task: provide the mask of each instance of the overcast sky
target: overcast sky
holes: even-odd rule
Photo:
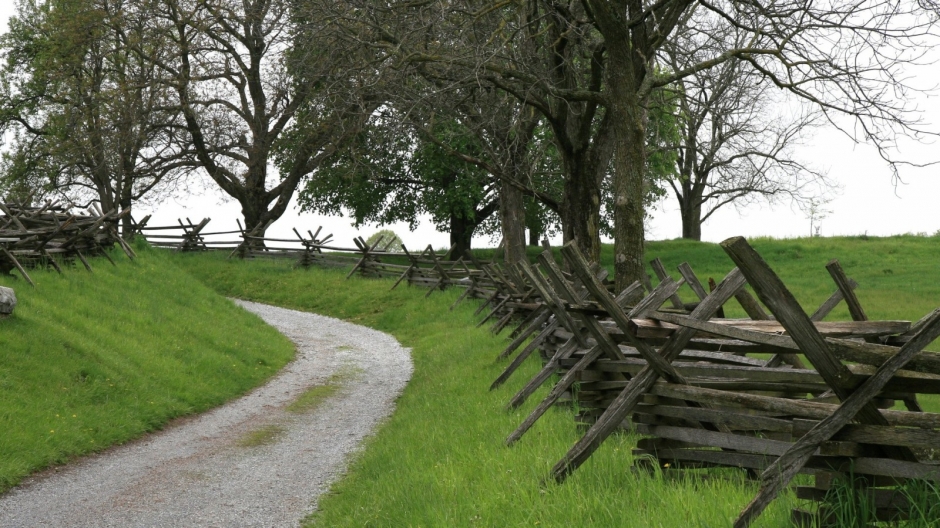
[[[905,233],[934,233],[940,230],[940,167],[907,169],[902,172],[903,184],[893,185],[890,171],[871,146],[854,144],[832,130],[823,130],[796,152],[798,158],[828,172],[829,176],[841,185],[843,191],[826,206],[831,213],[821,221],[821,234],[825,236],[866,234],[881,236]],[[703,239],[716,242],[735,235],[785,237],[808,236],[811,225],[803,212],[786,204],[774,207],[753,205],[741,211],[729,206],[708,220],[703,227]],[[240,218],[238,205],[215,191],[167,202],[153,208],[138,207],[135,218],[154,212],[152,225],[174,223],[177,217],[191,217],[194,221],[211,216],[213,231],[234,228],[236,218]],[[289,235],[292,226],[303,231],[324,225],[324,233],[332,232],[337,241],[351,245],[350,239],[357,234],[367,237],[378,227],[368,226],[358,230],[351,227],[349,219],[302,214],[293,209],[272,227],[271,235]],[[681,225],[674,197],[668,197],[651,211],[653,217],[647,235],[650,240],[678,238],[681,234]],[[436,232],[429,222],[424,222],[416,232],[410,233],[405,225],[392,226],[409,247],[422,247],[430,243],[437,247],[448,246],[448,235]],[[924,110],[923,120],[940,132],[940,104],[937,97],[922,96],[916,100],[918,107]],[[940,145],[906,146],[902,154],[920,159],[940,159]],[[934,65],[912,72],[923,87],[940,84],[940,67]],[[0,29],[6,31],[6,22],[14,9],[12,0],[0,0]],[[474,243],[487,244],[486,238]]]

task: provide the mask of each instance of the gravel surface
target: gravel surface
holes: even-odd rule
[[[301,519],[316,509],[317,499],[344,471],[350,454],[393,410],[395,401],[410,378],[413,369],[410,354],[393,337],[371,329],[322,316],[243,301],[235,301],[289,337],[298,346],[297,358],[264,386],[231,403],[131,443],[33,477],[0,498],[0,527],[272,527],[297,526]],[[292,413],[284,409],[310,387],[325,384],[333,373],[346,373],[341,389],[323,404],[306,413]],[[260,430],[274,433],[270,444],[247,446]]]

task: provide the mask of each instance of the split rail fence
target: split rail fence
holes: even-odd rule
[[[451,261],[444,260],[454,249],[444,252],[436,251],[429,245],[421,252],[413,252],[403,245],[398,248],[392,247],[393,240],[379,239],[370,245],[360,237],[353,238],[355,247],[336,246],[332,233],[321,236],[322,227],[302,233],[293,228],[296,238],[275,238],[258,235],[258,231],[246,231],[239,221],[237,230],[208,231],[209,217],[197,223],[189,219],[179,219],[177,225],[161,226],[149,226],[149,216],[134,224],[133,233],[143,235],[153,246],[183,252],[210,251],[228,251],[230,258],[248,259],[265,258],[294,260],[296,266],[306,268],[312,266],[339,267],[353,266],[348,276],[357,274],[366,277],[389,277],[397,279],[393,289],[403,282],[410,285],[441,289],[454,285],[468,287],[468,297],[485,297],[493,291],[491,274],[500,272],[484,269],[488,264],[470,256]]]
[[[538,388],[557,375],[557,383],[506,441],[509,446],[521,440],[548,408],[567,397],[576,400],[580,420],[588,425],[583,437],[554,465],[551,476],[560,482],[580,467],[608,437],[621,429],[632,429],[643,436],[634,453],[637,467],[677,471],[713,467],[743,468],[760,479],[760,490],[735,521],[735,527],[748,527],[799,472],[813,475],[815,485],[796,487],[797,497],[823,503],[813,512],[794,510],[793,519],[798,525],[835,525],[834,513],[825,505],[827,491],[841,478],[875,505],[878,520],[904,520],[911,508],[903,488],[918,480],[940,481],[940,469],[934,451],[940,444],[940,414],[923,412],[917,396],[940,393],[940,356],[922,350],[940,334],[940,309],[916,321],[869,321],[854,291],[856,285],[834,260],[826,267],[836,286],[834,294],[810,316],[803,311],[785,285],[742,237],[721,244],[737,266],[709,293],[686,263],[678,268],[683,279],[675,281],[654,261],[660,284],[648,290],[638,282],[615,297],[597,270],[591,268],[572,244],[561,249],[572,275],[567,277],[547,252],[539,258],[538,268],[523,263],[518,267],[537,291],[549,316],[540,326],[526,328],[518,335],[538,333],[492,384],[500,386],[537,346],[545,366],[508,401],[508,408],[520,407]],[[734,297],[740,302],[750,319],[726,319],[717,312]],[[823,320],[839,302],[847,303],[853,322]],[[701,301],[694,305],[684,305],[675,293],[685,284]],[[510,357],[521,343],[515,340],[500,357]],[[743,287],[748,283],[757,295],[757,300]]]
[[[95,204],[85,213],[77,213],[71,207],[52,202],[39,206],[33,206],[22,203],[0,203],[0,273],[8,274],[15,269],[30,285],[35,285],[27,270],[39,267],[50,267],[61,273],[62,267],[78,261],[88,270],[92,270],[87,258],[101,255],[111,261],[108,250],[117,244],[131,260],[135,257],[133,250],[117,233],[117,224],[131,210],[102,212]]]

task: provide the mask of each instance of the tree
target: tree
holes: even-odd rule
[[[478,155],[482,150],[477,138],[459,122],[446,117],[431,124],[429,128],[417,131],[418,145],[413,162],[414,172],[422,178],[437,182],[442,192],[433,192],[425,195],[425,209],[439,227],[449,231],[451,244],[453,248],[450,258],[454,260],[465,255],[471,248],[472,238],[494,214],[501,210],[503,194],[498,184],[486,170],[453,153],[457,152]]]
[[[424,138],[433,143],[450,155],[483,171],[490,177],[498,197],[499,227],[502,237],[506,261],[512,263],[525,260],[525,230],[527,223],[535,223],[533,216],[538,214],[542,209],[532,206],[525,208],[526,196],[553,210],[558,210],[558,200],[542,190],[534,173],[541,162],[535,158],[543,150],[536,132],[541,118],[530,106],[520,103],[512,96],[499,91],[480,87],[472,83],[459,89],[440,91],[432,97],[424,97],[422,102],[426,107],[429,102],[435,106],[426,109],[432,116],[441,113],[460,123],[462,129],[474,139],[469,142],[449,142],[423,123],[411,120]],[[412,106],[412,116],[418,107]]]
[[[559,4],[554,2],[541,1],[501,13],[505,25],[496,25],[491,37],[505,45],[492,56],[484,47],[481,56],[482,70],[478,78],[497,87],[537,110],[550,130],[561,162],[562,178],[562,199],[558,209],[565,241],[575,241],[589,259],[596,262],[600,255],[600,243],[602,188],[614,147],[611,118],[604,105],[602,96],[604,72],[608,66],[604,42],[593,26],[584,23],[588,15],[580,3]]]
[[[549,130],[560,162],[562,191],[560,201],[538,199],[559,214],[565,240],[576,240],[588,257],[596,261],[600,255],[601,189],[613,150],[610,119],[603,107],[601,93],[605,67],[605,46],[580,2],[561,3],[538,0],[531,2],[414,2],[377,6],[369,2],[361,2],[358,18],[349,24],[368,24],[381,28],[376,46],[385,48],[403,69],[409,69],[422,78],[435,80],[440,86],[476,87],[497,97],[512,99],[518,109],[511,113],[503,112],[504,119],[513,116],[518,131],[526,131],[533,119],[521,108],[533,109],[540,122]],[[500,180],[506,183],[504,194],[518,188],[524,194],[535,195],[541,191],[525,184],[514,169],[498,171]],[[521,135],[510,132],[520,154],[528,148]],[[502,211],[509,212],[521,210],[523,200],[513,200],[514,205],[503,204]],[[511,239],[521,238],[521,229],[513,229]]]
[[[167,43],[149,19],[149,3],[118,0],[52,0],[40,3],[34,0],[20,3],[1,44],[6,60],[2,75],[0,126],[13,135],[12,147],[5,156],[3,176],[8,185],[34,189],[42,195],[59,195],[71,200],[97,199],[104,210],[127,209],[150,192],[179,178],[192,164],[178,128],[182,120],[173,107],[165,84],[147,57],[165,55]],[[131,217],[124,216],[126,230]]]
[[[381,75],[381,64],[372,63],[368,51],[347,41],[331,26],[332,9],[341,9],[344,5],[325,0],[297,3],[286,0],[161,0],[159,16],[171,25],[175,56],[157,63],[170,77],[197,161],[221,189],[240,203],[247,229],[261,232],[284,213],[301,179],[342,148],[379,104],[366,87]],[[279,171],[271,170],[277,154]]]
[[[808,129],[814,127],[817,115],[796,104],[756,73],[747,69],[740,59],[734,58],[713,68],[699,70],[662,89],[678,109],[677,120],[681,132],[675,147],[678,176],[667,180],[680,206],[683,238],[701,240],[701,224],[725,205],[743,206],[758,200],[777,201],[785,197],[802,207],[813,197],[834,187],[824,174],[795,159],[792,153]],[[717,54],[715,42],[726,43],[743,38],[735,27],[717,27],[708,32],[708,38],[691,28],[679,27],[675,40],[664,47],[664,60],[671,71],[679,71]]]
[[[826,219],[832,211],[826,208],[830,200],[813,197],[809,199],[805,205],[804,212],[807,218],[810,222],[809,237],[816,237],[820,236],[821,224],[822,220]]]
[[[607,108],[609,98],[606,74],[610,66],[605,41],[592,19],[592,14],[583,2],[557,2],[539,0],[531,2],[479,3],[475,2],[411,3],[402,9],[375,10],[375,24],[389,29],[383,34],[383,42],[406,65],[411,65],[422,77],[436,80],[440,86],[474,86],[536,111],[541,126],[548,130],[557,156],[560,193],[557,198],[541,190],[557,185],[538,186],[522,185],[524,192],[539,196],[542,204],[558,213],[565,241],[576,240],[581,251],[591,260],[598,261],[600,253],[600,234],[605,228],[604,213],[611,214],[616,210],[608,196],[608,182],[614,151],[613,121]],[[645,177],[638,191],[641,201],[649,198],[658,189]],[[644,167],[643,176],[650,175],[653,167],[662,168],[664,164],[655,162]],[[422,31],[404,30],[420,26]],[[499,115],[511,115],[504,110]]]
[[[366,240],[366,244],[371,247],[373,247],[380,242],[382,243],[379,249],[383,249],[387,248],[386,251],[391,252],[402,253],[402,241],[398,235],[393,231],[389,229],[383,229],[374,233]]]
[[[381,224],[403,221],[415,226],[421,214],[429,214],[439,231],[449,231],[455,254],[462,255],[469,250],[474,233],[499,207],[497,188],[490,176],[482,169],[452,154],[456,152],[477,153],[480,149],[471,133],[454,120],[439,120],[429,127],[437,142],[429,140],[411,126],[406,118],[391,108],[385,108],[363,128],[347,149],[322,166],[306,181],[299,198],[302,209],[329,214],[350,213],[358,224],[374,222]]]
[[[652,91],[736,58],[764,80],[813,104],[834,124],[836,115],[849,117],[853,122],[841,129],[852,135],[854,128],[861,131],[861,139],[873,142],[889,163],[891,142],[899,132],[917,135],[920,131],[902,94],[907,87],[902,66],[917,63],[918,53],[933,36],[936,16],[918,4],[900,4],[886,0],[840,1],[822,3],[781,1],[762,2],[665,0],[647,3],[640,0],[583,0],[586,7],[603,38],[607,54],[607,108],[613,122],[617,148],[614,156],[615,272],[619,288],[643,274],[643,212],[642,191],[647,152],[645,148],[645,108]],[[680,25],[700,32],[706,41],[714,24],[705,23],[696,29],[704,19],[713,19],[739,30],[743,38],[717,44],[715,53],[676,71],[656,70],[656,61],[666,43],[673,41]]]

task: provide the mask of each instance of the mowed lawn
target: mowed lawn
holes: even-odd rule
[[[413,351],[415,376],[399,402],[398,410],[359,456],[346,477],[320,503],[320,511],[308,521],[315,526],[728,526],[756,490],[738,471],[712,471],[713,479],[677,479],[632,472],[631,450],[637,438],[625,433],[607,441],[581,469],[563,485],[543,482],[549,469],[581,435],[569,409],[558,408],[547,414],[516,446],[507,449],[502,442],[541,398],[545,388],[518,411],[506,412],[503,407],[509,398],[540,366],[533,358],[503,387],[491,393],[486,389],[506,364],[494,360],[506,343],[505,336],[493,337],[486,328],[475,328],[475,300],[449,311],[459,291],[436,292],[425,300],[423,290],[402,287],[390,292],[391,280],[344,279],[345,272],[324,270],[293,270],[288,263],[227,261],[214,255],[181,255],[177,262],[221,293],[334,316],[390,332]],[[756,240],[752,242],[810,312],[836,289],[823,266],[837,257],[848,274],[859,282],[858,294],[871,319],[917,319],[940,304],[937,259],[940,254],[940,239],[921,237],[855,239]],[[717,244],[671,241],[649,243],[648,258],[659,256],[670,270],[687,260],[703,279],[710,276],[719,281],[733,266]],[[800,502],[790,495],[779,498],[759,520],[758,526],[789,526],[789,510]],[[849,318],[846,309],[839,308],[831,318]],[[729,305],[729,317],[741,313],[740,309]],[[937,402],[928,400],[927,406],[939,411]],[[603,252],[609,263],[610,247]]]

